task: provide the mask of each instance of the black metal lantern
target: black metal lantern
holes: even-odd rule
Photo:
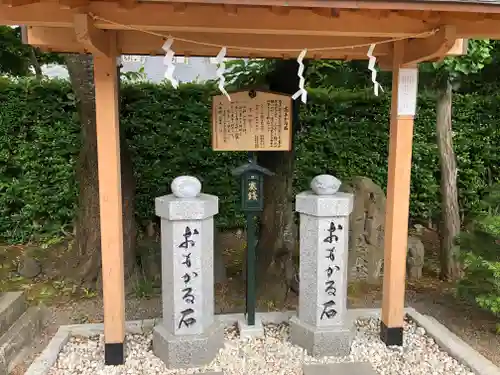
[[[271,176],[273,173],[251,161],[251,162],[243,165],[233,170],[233,176],[239,176],[241,180],[241,209],[245,212],[262,212],[264,205],[263,189],[264,187],[264,178],[266,175]]]

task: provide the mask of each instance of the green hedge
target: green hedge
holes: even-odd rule
[[[457,295],[470,302],[476,303],[480,307],[491,312],[498,318],[496,326],[497,332],[500,333],[500,184],[495,184],[492,188],[490,193],[484,201],[484,212],[473,219],[473,225],[469,225],[468,231],[462,232],[458,238],[459,259],[464,267],[464,277],[459,280],[456,289]]]
[[[75,103],[68,83],[55,81],[39,83],[26,80],[17,82],[0,81],[0,238],[16,242],[53,234],[71,223],[76,202],[75,168],[79,145],[79,131],[75,116]],[[222,201],[217,225],[228,227],[240,225],[242,217],[238,215],[238,186],[230,171],[245,160],[245,153],[212,152],[210,145],[210,99],[213,92],[210,86],[183,84],[177,91],[167,86],[141,85],[124,85],[122,93],[122,122],[132,154],[137,185],[137,216],[140,221],[154,217],[153,198],[168,192],[171,179],[182,174],[194,175],[202,179],[205,192],[218,195]],[[301,109],[302,125],[296,141],[297,157],[295,184],[297,191],[306,189],[311,178],[318,173],[331,173],[342,179],[355,175],[366,175],[384,186],[387,175],[387,156],[389,93],[377,98],[366,92],[341,92],[328,95],[321,92],[311,92],[309,103]],[[464,212],[476,212],[482,195],[490,180],[500,180],[500,157],[497,152],[500,136],[495,118],[500,109],[498,98],[456,95],[454,99],[454,139],[458,156],[460,203]],[[411,214],[415,218],[436,218],[439,214],[439,169],[435,138],[435,99],[424,94],[419,100],[419,109],[416,121],[412,186]]]
[[[69,85],[56,82],[48,82],[40,84],[33,80],[25,80],[14,83],[0,79],[0,238],[12,242],[25,241],[34,237],[43,237],[52,236],[71,223],[76,205],[75,168],[76,158],[79,148],[79,126],[76,120],[74,99]]]

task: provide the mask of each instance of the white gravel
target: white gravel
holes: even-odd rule
[[[357,334],[352,346],[351,355],[343,358],[332,357],[314,358],[306,355],[302,349],[291,344],[288,338],[289,332],[288,324],[265,325],[265,337],[258,339],[241,339],[235,327],[226,329],[226,345],[211,364],[202,368],[175,370],[168,370],[159,358],[155,357],[152,351],[152,333],[140,335],[127,335],[127,355],[126,364],[122,366],[104,366],[104,341],[102,335],[90,338],[72,337],[61,352],[57,361],[50,371],[48,375],[147,375],[182,375],[208,371],[224,371],[224,375],[302,375],[302,363],[364,362],[369,361],[380,375],[439,375],[443,374],[464,375],[476,375],[440,349],[433,339],[427,336],[424,329],[409,321],[405,322],[404,346],[388,348],[379,340],[379,319],[371,319],[357,320]]]

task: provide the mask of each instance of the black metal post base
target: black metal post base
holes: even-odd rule
[[[251,212],[247,212],[246,218],[247,220],[247,244],[246,277],[246,317],[248,326],[255,326],[256,304],[256,282],[255,267],[256,257],[255,253],[256,249],[256,229],[254,219],[255,213]]]
[[[124,343],[105,343],[105,365],[113,365],[115,366],[124,364],[125,359],[124,352]]]
[[[383,342],[388,346],[403,346],[403,327],[387,327],[382,320],[380,327],[380,337]]]

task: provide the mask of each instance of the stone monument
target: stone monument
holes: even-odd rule
[[[409,235],[408,240],[407,249],[407,276],[409,279],[416,280],[420,279],[422,276],[422,272],[424,264],[425,253],[425,249],[420,237],[423,233],[423,226],[419,224],[414,225],[415,230],[413,235]]]
[[[352,341],[354,337],[354,323],[347,318],[348,243],[349,239],[349,216],[353,208],[353,194],[337,192],[340,183],[334,176],[321,175],[314,178],[311,184],[311,191],[302,192],[296,196],[296,211],[300,213],[300,258],[299,275],[300,275],[298,315],[290,320],[292,343],[301,346],[314,356],[345,356],[349,354]]]
[[[224,326],[214,318],[214,270],[213,251],[214,241],[213,216],[218,213],[218,197],[201,193],[201,182],[192,176],[180,176],[173,180],[171,187],[173,194],[156,198],[155,205],[156,213],[161,219],[161,244],[163,319],[153,329],[153,352],[165,362],[168,368],[177,368],[202,366],[212,361],[224,343]]]
[[[366,177],[356,176],[341,184],[340,191],[354,194],[354,199],[353,210],[350,217],[349,266],[349,273],[348,277],[350,281],[359,280],[365,280],[371,284],[378,284],[382,275],[384,255],[385,208],[386,198],[382,188]]]

